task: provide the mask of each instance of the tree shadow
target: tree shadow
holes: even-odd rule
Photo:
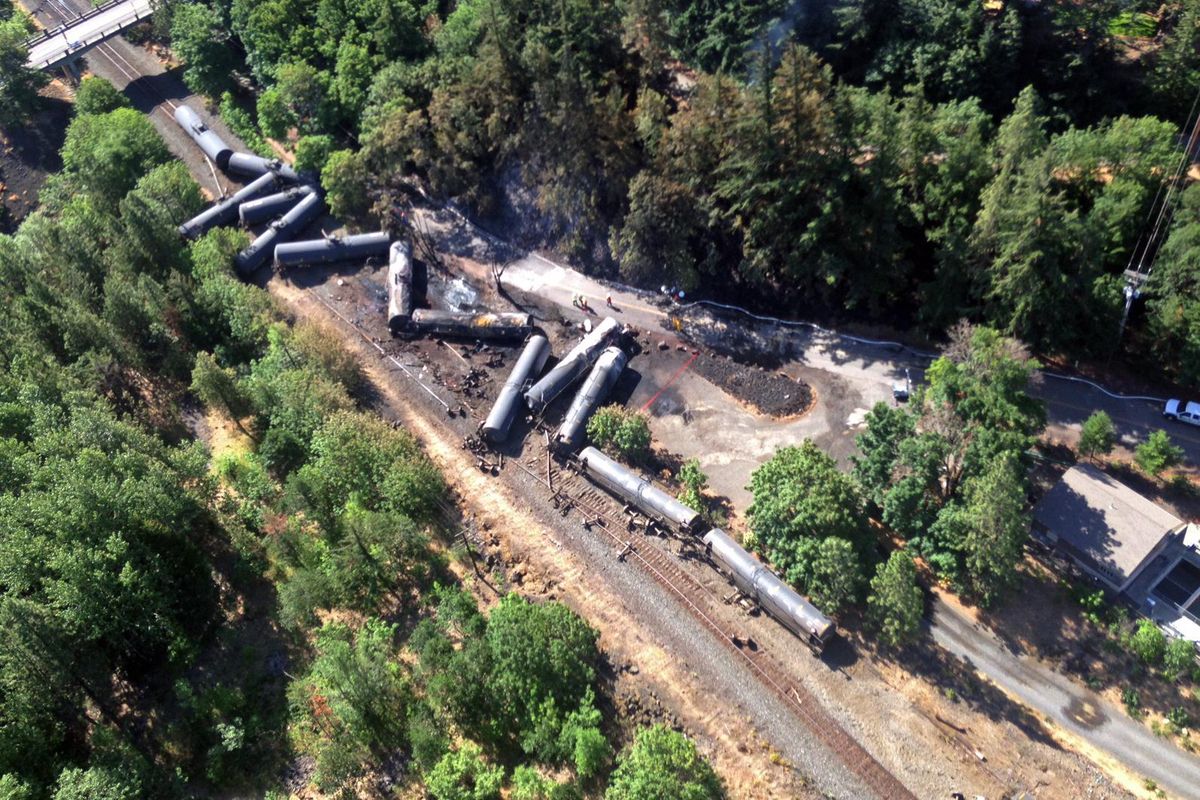
[[[1012,699],[999,688],[977,676],[975,667],[971,661],[954,655],[933,643],[927,616],[922,625],[923,636],[920,641],[895,651],[880,652],[879,657],[889,659],[907,671],[939,689],[944,696],[953,702],[961,702],[971,711],[982,714],[992,720],[1012,724],[1031,740],[1057,750],[1062,749],[1036,715]]]

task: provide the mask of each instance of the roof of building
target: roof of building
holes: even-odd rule
[[[1184,523],[1171,513],[1118,481],[1089,465],[1077,465],[1066,472],[1060,481],[1038,504],[1034,512],[1035,522],[1066,544],[1084,561],[1118,588],[1123,588],[1168,533],[1180,527]]]

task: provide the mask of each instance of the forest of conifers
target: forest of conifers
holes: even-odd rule
[[[269,138],[293,148],[298,167],[318,172],[336,214],[364,223],[404,203],[415,187],[461,205],[520,244],[552,248],[588,271],[653,287],[665,283],[788,315],[884,324],[939,338],[961,317],[988,324],[1049,354],[1101,359],[1122,351],[1188,384],[1200,385],[1200,188],[1162,189],[1180,162],[1180,139],[1200,83],[1200,2],[977,0],[444,0],[216,0],[163,7],[150,34],[170,43],[192,88],[209,96],[245,141],[270,153]],[[219,230],[182,249],[174,226],[203,207],[199,189],[152,128],[110,85],[91,79],[80,87],[62,153],[64,169],[41,191],[41,205],[0,248],[0,800],[81,800],[281,791],[289,763],[331,797],[383,778],[419,784],[435,798],[571,798],[719,797],[721,783],[685,736],[653,727],[616,752],[612,720],[601,714],[597,633],[563,605],[507,597],[485,613],[454,579],[444,539],[448,511],[442,478],[411,437],[361,407],[363,375],[325,330],[289,322],[264,291],[236,280],[230,265],[246,234]],[[986,597],[998,556],[982,547],[951,559],[947,547],[996,517],[977,486],[1003,485],[1016,508],[1024,495],[1000,465],[965,480],[961,504],[940,479],[885,482],[897,459],[937,466],[901,413],[870,419],[875,445],[855,469],[884,515],[910,521],[933,559]],[[22,28],[18,19],[0,22],[1,122],[34,96],[36,80],[18,81]],[[932,384],[979,403],[970,425],[1017,407],[976,374],[941,374]],[[1119,343],[1124,269],[1153,258],[1154,271]],[[204,410],[228,427],[218,454],[197,439]],[[1024,450],[1035,415],[1016,414],[1003,449]],[[1148,248],[1147,237],[1163,194],[1171,195],[1170,221]],[[809,450],[794,450],[790,466],[837,476]],[[780,548],[768,529],[760,540],[780,565],[812,555]]]
[[[220,228],[183,248],[176,226],[205,205],[199,187],[143,114],[101,78],[81,83],[61,153],[64,168],[41,188],[39,208],[0,241],[0,638],[0,800],[125,800],[219,796],[282,798],[314,787],[325,797],[392,796],[397,789],[455,800],[549,800],[602,796],[611,800],[721,796],[721,782],[687,736],[662,726],[645,727],[628,742],[612,713],[601,713],[601,657],[595,629],[560,602],[535,603],[499,588],[492,609],[482,609],[452,569],[456,510],[442,477],[411,435],[385,421],[364,400],[364,375],[333,333],[313,324],[292,324],[265,290],[236,278],[232,257],[250,241],[246,232]]]
[[[1177,171],[1181,133],[1200,82],[1200,2],[1109,0],[1085,3],[959,0],[446,0],[214,0],[180,7],[161,25],[186,63],[190,85],[215,98],[232,89],[224,105],[249,131],[293,141],[302,166],[320,170],[337,212],[350,217],[382,212],[419,182],[437,197],[455,200],[523,244],[553,248],[587,270],[647,285],[674,284],[702,298],[717,292],[787,315],[878,322],[935,336],[963,317],[995,326],[1046,353],[1105,358],[1117,351],[1125,269],[1161,253],[1122,347],[1190,384],[1200,383],[1199,195],[1180,190],[1171,196],[1178,210],[1143,259],[1148,218],[1163,182]],[[231,70],[248,78],[255,91],[234,88]]]

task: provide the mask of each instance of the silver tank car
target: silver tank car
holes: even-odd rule
[[[547,338],[541,334],[535,334],[530,337],[516,363],[497,396],[496,401],[481,430],[484,437],[492,443],[500,443],[506,440],[520,401],[520,393],[529,380],[541,372],[550,354],[550,346]]]
[[[362,260],[387,253],[390,240],[389,234],[385,232],[372,232],[346,236],[288,242],[276,246],[274,256],[275,263],[280,266],[299,266],[357,260]]]
[[[232,152],[228,158],[226,171],[236,174],[251,176],[263,175],[269,172],[277,174],[283,179],[293,182],[298,182],[300,177],[293,168],[277,159],[268,159],[257,155],[239,152]]]
[[[636,507],[649,517],[686,533],[698,533],[702,521],[699,513],[683,504],[670,495],[654,486],[649,480],[641,477],[593,447],[586,447],[580,453],[578,458],[584,474],[619,498]]]
[[[389,250],[389,265],[387,282],[388,300],[388,325],[394,334],[408,326],[414,307],[412,283],[413,271],[411,252],[411,244],[407,238],[391,243]]]
[[[313,186],[304,185],[291,187],[282,191],[245,202],[238,209],[238,214],[242,225],[249,226],[272,220],[284,214],[302,200],[316,191]]]
[[[411,328],[416,332],[420,333],[481,339],[495,339],[518,338],[527,335],[532,329],[532,315],[520,313],[484,313],[417,309],[411,315]]]
[[[260,266],[273,251],[277,242],[281,240],[286,241],[300,232],[324,211],[324,203],[319,193],[313,193],[306,196],[280,219],[274,222],[257,238],[234,259],[238,272],[243,275],[248,275]]]
[[[224,142],[218,134],[207,127],[196,112],[187,105],[181,105],[176,108],[174,116],[177,123],[197,144],[203,150],[207,157],[223,170],[227,170],[233,150]]]
[[[814,652],[820,652],[836,630],[833,622],[781,580],[756,558],[720,529],[713,528],[703,537],[707,553],[723,573],[729,576],[736,587],[754,600],[773,617],[804,641]]]
[[[276,175],[269,173],[261,176],[228,198],[216,204],[178,227],[180,235],[189,239],[197,238],[213,227],[229,224],[238,216],[238,209],[244,203],[269,191],[278,186],[279,180]]]
[[[619,347],[610,346],[601,353],[591,371],[573,400],[555,437],[555,444],[561,448],[573,450],[583,443],[587,421],[593,412],[608,394],[616,383],[628,360],[627,356]]]
[[[528,390],[524,395],[527,406],[534,414],[538,414],[593,364],[602,350],[616,338],[620,330],[620,324],[610,316],[602,321],[562,358],[559,363]]]

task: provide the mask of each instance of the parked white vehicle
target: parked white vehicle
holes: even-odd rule
[[[1163,417],[1195,425],[1200,426],[1200,403],[1191,401],[1186,402],[1176,399],[1171,399],[1166,402],[1163,412]]]

